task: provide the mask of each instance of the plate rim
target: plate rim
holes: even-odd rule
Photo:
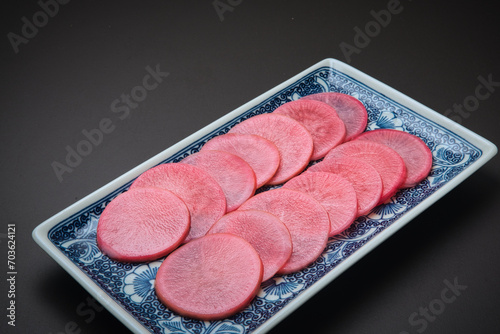
[[[336,278],[421,213],[483,166],[497,153],[498,149],[493,143],[474,132],[442,115],[410,97],[355,68],[334,58],[327,58],[320,61],[226,114],[202,128],[121,175],[62,210],[35,227],[32,233],[34,241],[113,315],[132,331],[136,333],[151,333],[146,327],[133,317],[119,304],[106,293],[52,243],[48,236],[50,230],[63,220],[68,218],[121,188],[138,176],[144,171],[161,163],[170,156],[240,115],[251,107],[263,102],[267,99],[310,73],[323,67],[328,67],[347,75],[403,106],[432,121],[443,129],[460,137],[482,151],[481,156],[472,164],[425,199],[403,216],[372,238],[355,252],[345,259],[311,286],[296,297],[285,307],[255,329],[254,333],[265,333],[275,326]]]

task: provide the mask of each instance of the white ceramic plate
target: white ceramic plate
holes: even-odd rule
[[[496,154],[497,148],[492,143],[410,98],[348,65],[333,59],[325,59],[221,118],[101,188],[38,226],[33,232],[34,240],[104,306],[135,333],[262,333],[269,330],[353,264],[473,173]],[[429,146],[433,154],[433,168],[428,178],[415,187],[400,191],[388,203],[374,209],[369,215],[361,217],[345,232],[330,240],[324,253],[315,263],[298,273],[275,278],[263,284],[257,297],[247,309],[228,319],[211,322],[204,322],[180,317],[164,307],[155,296],[153,286],[155,274],[162,261],[140,264],[117,263],[102,254],[96,246],[96,228],[99,217],[106,204],[119,194],[127,190],[133,179],[149,168],[161,163],[178,161],[199,149],[210,138],[226,132],[235,124],[253,115],[269,112],[286,102],[307,95],[326,91],[335,91],[353,95],[364,103],[369,114],[368,129],[394,128],[417,135]]]

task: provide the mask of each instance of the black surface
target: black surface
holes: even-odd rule
[[[62,6],[16,54],[9,40],[9,33],[22,34],[23,16],[30,20],[41,8],[37,1],[5,1],[2,10],[2,85],[0,103],[1,166],[0,287],[0,333],[127,333],[127,329],[107,311],[87,305],[89,294],[33,242],[31,232],[40,223],[159,152],[322,59],[331,57],[348,62],[339,45],[343,42],[354,46],[355,30],[374,20],[372,13],[386,8],[393,1],[221,1],[234,4],[233,11],[225,12],[221,21],[211,1],[72,1]],[[500,326],[499,205],[500,189],[499,157],[494,159],[325,288],[271,331],[275,333],[303,332],[314,333],[497,333]],[[401,1],[398,13],[350,58],[351,65],[441,113],[475,95],[480,75],[497,83],[488,97],[478,103],[468,115],[449,113],[466,127],[498,145],[500,141],[499,120],[500,84],[498,12],[493,2],[429,2]],[[50,164],[66,159],[66,146],[75,147],[83,138],[82,130],[95,129],[103,118],[111,118],[116,126],[71,173],[65,173],[60,183]],[[111,103],[142,83],[147,65],[170,73],[123,121],[111,109]],[[409,323],[410,316],[440,297],[446,281],[455,281],[468,287],[424,328],[422,319],[417,326]],[[7,227],[9,223],[16,225],[16,327],[8,326]]]

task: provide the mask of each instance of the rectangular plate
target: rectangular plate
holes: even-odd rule
[[[410,98],[348,65],[333,59],[325,59],[207,126],[118,178],[39,225],[33,232],[34,240],[104,306],[134,332],[141,333],[155,332],[162,333],[262,333],[269,330],[353,264],[473,173],[496,154],[497,148],[492,143]],[[263,284],[259,294],[247,309],[228,319],[211,322],[203,322],[181,317],[166,309],[155,296],[153,282],[161,261],[139,264],[117,263],[102,254],[96,244],[96,228],[99,217],[107,203],[119,194],[127,190],[133,180],[144,171],[160,163],[177,162],[191,153],[197,152],[204,143],[214,136],[225,133],[234,125],[253,115],[270,112],[286,102],[311,94],[326,91],[342,92],[354,96],[363,102],[368,112],[368,129],[393,128],[417,135],[429,146],[433,155],[433,165],[429,177],[416,186],[399,192],[389,202],[374,209],[369,215],[359,217],[347,231],[329,240],[328,245],[322,256],[312,265],[298,273],[277,277]]]

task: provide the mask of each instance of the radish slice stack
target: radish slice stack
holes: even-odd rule
[[[179,163],[167,163],[151,168],[138,177],[127,191],[110,202],[100,217],[97,230],[97,243],[104,254],[117,261],[140,262],[166,257],[157,274],[155,288],[158,299],[177,314],[203,320],[221,319],[239,312],[251,302],[263,281],[278,275],[292,274],[312,264],[323,253],[328,240],[349,228],[358,216],[366,215],[376,206],[384,203],[401,189],[414,186],[423,181],[429,173],[432,165],[432,153],[421,139],[406,132],[386,129],[366,131],[367,111],[360,101],[349,95],[338,93],[319,93],[283,104],[272,113],[253,116],[234,126],[229,132],[210,139],[198,153],[193,153]],[[268,185],[279,189],[263,190],[256,195],[256,189]]]
[[[352,185],[356,193],[358,208],[357,216],[361,216],[368,213],[379,203],[382,193],[382,181],[379,174],[375,168],[368,163],[356,158],[346,156],[339,159],[324,160],[310,167],[307,171],[310,172],[328,172],[340,175],[348,180]]]
[[[231,129],[229,133],[253,134],[261,136],[273,142],[278,148],[280,155],[280,163],[278,169],[275,174],[267,184],[275,185],[280,184],[303,171],[309,162],[313,151],[313,140],[311,135],[306,128],[294,119],[281,115],[271,113],[258,115],[248,119],[238,124]]]
[[[368,131],[360,135],[355,139],[374,141],[388,146],[396,151],[404,160],[407,170],[407,175],[402,187],[403,188],[413,187],[427,177],[430,171],[432,164],[432,154],[430,150],[422,140],[416,136],[406,132],[390,129],[376,129],[378,130]]]
[[[285,264],[278,272],[281,274],[291,273],[302,269],[316,260],[323,251],[326,245],[330,228],[330,222],[328,214],[322,205],[310,196],[302,192],[281,188],[261,193],[253,197],[243,204],[239,210],[260,210],[272,213],[280,219],[286,226],[289,230],[292,242],[292,253],[289,259]]]
[[[195,153],[185,158],[181,162],[196,166],[202,169],[212,176],[222,188],[226,198],[227,212],[235,210],[255,193],[256,187],[256,180],[254,171],[246,161],[236,155],[222,151],[210,150],[203,150],[205,151]]]
[[[291,255],[292,251],[292,243],[289,231],[282,221],[275,216],[265,211],[250,210],[244,211],[234,211],[224,216],[210,229],[209,234],[218,233],[231,233],[242,237],[250,243],[257,251],[262,261],[264,269],[263,277],[263,281],[267,280],[273,277],[283,265],[287,262]]]
[[[209,140],[200,150],[202,152],[206,150],[216,150],[223,151],[234,154],[242,158],[250,165],[254,172],[256,177],[256,187],[259,188],[267,183],[274,175],[278,168],[280,160],[280,155],[277,147],[270,141],[260,136],[252,135],[229,133],[228,134],[220,135]]]
[[[331,92],[327,92],[323,93],[319,93],[306,96],[301,99],[309,99],[323,102],[333,107],[336,111],[341,120],[345,123],[346,131],[345,141],[350,141],[366,129],[368,116],[365,106],[357,99],[349,95],[341,93]]]
[[[385,201],[395,194],[395,193],[402,185],[406,177],[406,167],[402,158],[397,152],[385,145],[369,141],[357,140],[359,141],[351,141],[338,146],[329,152],[325,158],[326,161],[340,159],[346,156],[353,157],[370,164],[377,170],[382,180],[383,188],[381,197],[379,200],[379,204]]]
[[[330,222],[330,229],[329,236],[337,235],[349,227],[353,222],[357,215],[358,207],[356,192],[352,184],[340,175],[326,172],[315,172],[317,173],[306,172],[292,179],[283,185],[283,188],[301,191],[311,196],[319,202],[326,210],[329,216]]]
[[[156,166],[148,170],[139,176],[132,184],[130,189],[149,187],[154,187],[169,190],[171,191],[185,202],[190,212],[191,223],[191,227],[188,235],[184,241],[186,242],[205,235],[214,223],[226,213],[226,199],[223,191],[219,184],[206,172],[197,167],[182,163],[169,163]]]
[[[346,130],[344,123],[337,114],[334,108],[325,103],[319,101],[300,99],[302,100],[293,101],[286,103],[276,109],[274,113],[288,116],[296,120],[304,126],[310,133],[312,137],[314,146],[311,160],[317,160],[324,157],[332,148],[343,142],[345,138]]]

